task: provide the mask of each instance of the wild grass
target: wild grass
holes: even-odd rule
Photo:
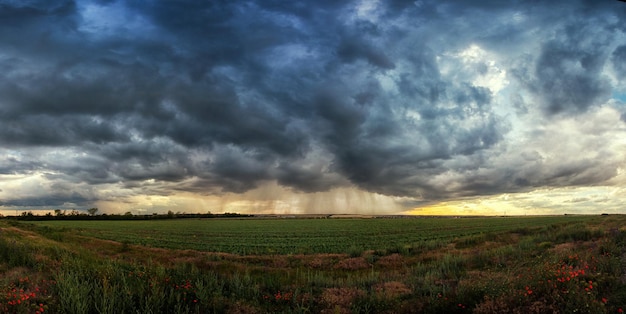
[[[134,225],[140,232],[109,225],[119,222],[93,222],[84,226],[56,223],[18,224],[0,220],[0,312],[16,313],[352,313],[616,313],[623,310],[626,300],[626,241],[625,217],[555,217],[491,219],[411,219],[399,222],[384,220],[321,220],[304,229],[301,235],[282,222],[231,221],[224,224],[242,229],[230,230],[230,235],[241,240],[263,236],[261,229],[271,226],[283,228],[268,230],[268,239],[280,239],[280,230],[285,233],[284,241],[254,242],[272,254],[251,254],[250,246],[225,245],[225,252],[203,251],[194,236],[204,238],[213,233],[201,231],[218,226],[195,220],[187,227],[177,220],[169,229],[157,231],[152,222]],[[174,239],[182,239],[182,234],[190,237],[190,246],[181,248],[178,240],[175,248],[139,245],[165,235],[168,230]],[[393,231],[396,237],[386,236],[387,247],[375,236]],[[317,241],[326,241],[307,251],[301,248]],[[300,228],[311,221],[289,220]],[[108,241],[119,231],[121,241]],[[322,222],[329,223],[326,231]]]

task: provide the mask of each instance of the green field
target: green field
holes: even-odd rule
[[[73,234],[148,246],[175,249],[186,249],[243,254],[344,253],[350,250],[366,250],[409,249],[438,242],[447,243],[459,238],[507,232],[518,229],[544,227],[556,224],[599,221],[602,217],[592,216],[560,216],[556,217],[476,218],[414,218],[392,219],[192,219],[137,221],[49,221],[35,222],[36,225],[49,227],[55,230],[72,229]]]
[[[0,218],[0,313],[404,313],[622,313],[626,308],[626,215],[604,216],[362,219],[222,219],[174,219],[113,221],[77,220],[25,221]]]

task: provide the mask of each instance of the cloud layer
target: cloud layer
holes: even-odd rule
[[[625,187],[625,182],[617,179],[625,166],[626,38],[626,5],[617,2],[568,1],[542,4],[531,1],[448,1],[320,1],[312,2],[174,1],[0,1],[0,206],[88,206],[96,202],[126,201],[141,195],[167,196],[182,193],[209,196],[246,193],[270,184],[303,196],[346,188],[410,201],[417,204],[553,188],[607,185]]]

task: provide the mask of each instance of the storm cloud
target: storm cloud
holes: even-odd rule
[[[181,193],[208,195],[243,194],[271,183],[296,193],[311,194],[346,188],[425,203],[477,196],[527,192],[541,188],[608,185],[624,186],[619,176],[624,166],[624,101],[614,97],[626,93],[626,31],[621,23],[626,16],[626,5],[616,1],[603,2],[571,1],[542,4],[531,1],[422,1],[274,2],[213,1],[137,2],[118,0],[0,1],[0,175],[0,206],[88,206],[99,201],[128,201],[128,197],[146,195],[166,196]]]

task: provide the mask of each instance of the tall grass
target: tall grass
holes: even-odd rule
[[[15,239],[1,237],[0,240],[0,263],[6,263],[10,267],[32,267],[36,265],[36,260],[35,262],[34,255],[35,249],[23,242],[19,242]]]

